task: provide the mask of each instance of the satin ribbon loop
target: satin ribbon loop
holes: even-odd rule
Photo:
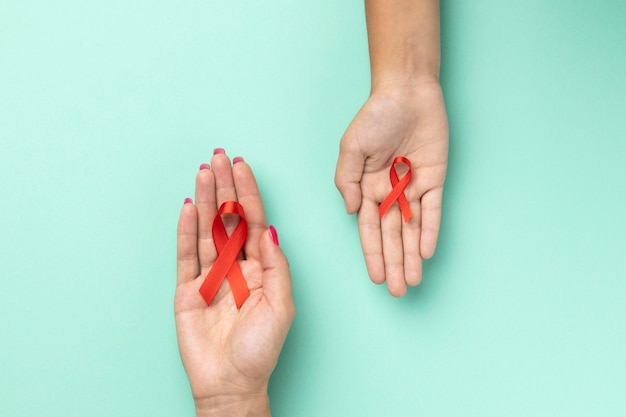
[[[410,161],[407,158],[399,156],[394,159],[390,169],[390,181],[392,186],[392,190],[385,198],[379,207],[379,212],[381,219],[386,213],[396,200],[397,201],[405,222],[407,222],[412,218],[412,213],[404,192],[411,178],[412,173]],[[403,163],[408,166],[408,171],[400,180],[395,167],[395,165],[399,163]]]
[[[237,201],[226,201],[220,207],[212,225],[212,233],[218,256],[199,290],[207,305],[211,304],[224,279],[228,279],[237,308],[241,307],[249,295],[247,284],[237,260],[238,255],[242,249],[247,237],[248,227],[243,208]],[[230,237],[228,236],[221,216],[225,214],[235,214],[239,216],[240,220]]]

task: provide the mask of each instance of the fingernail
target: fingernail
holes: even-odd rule
[[[272,225],[270,225],[268,229],[269,229],[270,236],[272,239],[273,243],[277,246],[279,246],[279,241],[278,234],[274,226]]]
[[[184,203],[184,204],[193,203],[193,200],[190,198],[185,198]]]
[[[221,154],[225,154],[225,149],[221,148],[215,148],[213,153],[215,154],[213,155]]]
[[[206,169],[210,169],[210,165],[206,163],[204,163],[200,165],[199,169],[202,170]]]
[[[244,158],[239,156],[234,158],[233,159],[233,164],[235,164],[239,162],[244,162]]]

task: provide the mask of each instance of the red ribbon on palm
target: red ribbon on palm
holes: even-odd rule
[[[390,169],[390,181],[392,186],[392,190],[385,198],[379,207],[379,212],[381,219],[386,213],[396,200],[397,201],[405,222],[408,222],[412,216],[412,213],[404,192],[411,178],[411,163],[406,157],[399,156],[394,159]],[[408,166],[408,172],[400,179],[399,179],[395,165],[399,163],[403,163]]]
[[[237,201],[226,201],[220,207],[212,225],[212,232],[214,243],[218,253],[218,257],[211,268],[199,290],[200,293],[209,306],[212,302],[224,279],[228,279],[237,308],[241,307],[249,295],[247,284],[237,260],[238,256],[242,249],[247,237],[248,228],[243,208]],[[230,237],[227,234],[222,218],[222,214],[235,214],[239,216],[240,220]]]

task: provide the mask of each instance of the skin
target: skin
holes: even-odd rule
[[[365,0],[372,80],[370,96],[346,130],[341,141],[335,177],[335,182],[345,201],[346,209],[349,214],[357,213],[361,243],[369,276],[374,283],[381,284],[385,282],[391,295],[401,298],[406,292],[408,286],[418,285],[422,278],[422,260],[433,256],[440,228],[442,198],[448,158],[448,125],[442,91],[439,83],[440,49],[439,42],[439,6],[437,0]],[[383,218],[379,216],[378,207],[391,189],[389,170],[395,156],[406,156],[412,163],[412,180],[404,191],[414,216],[408,223],[403,222],[398,204],[394,204]],[[398,165],[398,173],[401,178],[406,171],[404,165]]]
[[[213,156],[210,169],[202,169],[197,173],[195,203],[184,203],[180,213],[177,237],[177,282],[174,307],[179,348],[183,364],[188,376],[198,416],[271,416],[267,392],[268,380],[275,366],[295,313],[291,289],[291,278],[287,261],[282,251],[272,240],[266,220],[262,202],[252,170],[245,162],[238,162],[232,166],[228,157],[222,153]],[[197,292],[217,256],[212,237],[211,226],[220,204],[229,200],[238,201],[244,208],[249,228],[248,236],[244,248],[245,258],[239,261],[250,292],[249,298],[245,301],[240,310],[236,308],[228,280],[224,281],[210,307]],[[234,215],[224,215],[223,219],[228,233],[232,232],[240,219]]]

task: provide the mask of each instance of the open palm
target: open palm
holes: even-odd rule
[[[243,161],[231,165],[226,154],[218,153],[212,158],[211,169],[201,169],[197,174],[195,204],[186,203],[181,210],[178,228],[178,275],[175,299],[175,316],[180,353],[196,402],[220,398],[241,398],[266,395],[267,383],[274,368],[294,315],[294,308],[291,292],[291,280],[287,261],[279,247],[273,243],[266,221],[260,194],[250,167]],[[251,294],[238,310],[226,279],[209,307],[199,293],[200,286],[217,257],[211,231],[211,227],[220,205],[229,200],[239,202],[244,208],[249,231],[244,248],[245,259],[238,260]],[[223,220],[229,235],[240,219],[234,215],[224,215]]]
[[[342,140],[335,178],[336,184],[344,198],[348,213],[358,212],[359,231],[366,264],[370,277],[376,284],[387,282],[389,292],[395,296],[402,296],[406,291],[406,285],[416,285],[421,281],[422,259],[429,258],[433,255],[437,240],[441,216],[441,203],[447,165],[448,145],[448,124],[440,84],[432,83],[413,88],[406,88],[372,94],[347,129]],[[379,216],[378,207],[390,191],[389,170],[395,156],[403,156],[409,159],[412,165],[412,179],[405,191],[413,216],[409,222],[403,222],[398,204],[394,204],[383,218]],[[407,168],[399,164],[398,173],[402,178]]]

